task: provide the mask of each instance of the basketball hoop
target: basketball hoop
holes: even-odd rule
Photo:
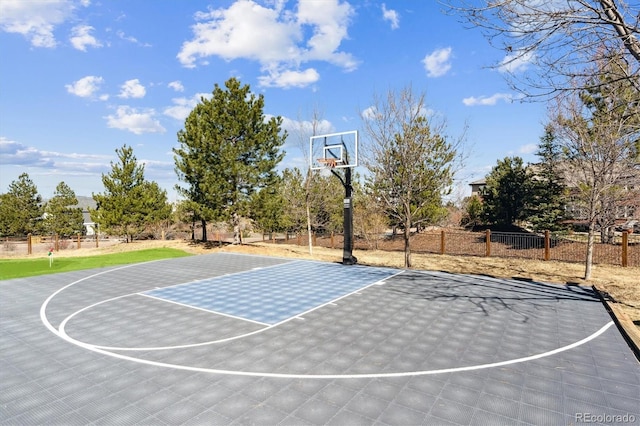
[[[317,161],[319,163],[330,169],[334,169],[338,163],[339,160],[335,158],[318,158]]]

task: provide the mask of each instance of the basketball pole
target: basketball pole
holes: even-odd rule
[[[344,212],[343,221],[344,234],[343,253],[343,265],[353,265],[357,263],[357,258],[352,254],[353,240],[353,214],[352,195],[351,172],[351,167],[345,168],[344,181],[341,176],[332,169],[332,173],[339,178],[345,189],[345,197],[343,201]]]

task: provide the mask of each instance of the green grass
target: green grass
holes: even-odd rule
[[[58,257],[54,254],[53,262],[50,266],[48,257],[44,258],[30,259],[0,259],[0,280],[18,278],[64,272],[105,267],[109,266],[130,264],[162,259],[190,256],[190,254],[178,249],[166,248],[156,248],[154,249],[148,249],[118,253],[84,257]]]

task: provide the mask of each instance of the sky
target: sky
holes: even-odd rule
[[[235,76],[255,94],[264,96],[266,116],[281,116],[290,136],[283,147],[287,154],[279,167],[306,167],[298,130],[319,116],[325,134],[362,129],[363,112],[372,105],[374,97],[409,87],[416,93],[424,93],[431,115],[447,122],[447,133],[453,140],[466,132],[466,162],[458,176],[454,196],[470,196],[469,182],[484,177],[500,158],[518,155],[528,162],[536,162],[535,151],[543,132],[546,112],[543,104],[521,101],[505,82],[503,68],[490,67],[507,59],[505,53],[491,47],[478,29],[469,28],[456,17],[444,13],[439,2],[418,0],[298,0],[209,0],[118,1],[106,0],[0,0],[0,194],[8,191],[9,184],[26,171],[45,200],[53,196],[57,184],[64,181],[80,197],[104,192],[101,177],[111,171],[111,162],[117,162],[116,150],[128,144],[139,162],[144,163],[145,178],[166,189],[171,202],[179,198],[174,188],[177,183],[172,149],[178,146],[176,133],[184,127],[184,120],[202,96],[210,96],[214,87]],[[522,62],[510,64],[515,72],[531,65]]]

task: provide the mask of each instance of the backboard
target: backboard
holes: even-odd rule
[[[329,168],[342,168],[357,167],[358,163],[358,131],[343,132],[314,136],[310,137],[310,166],[311,170],[319,170]]]

